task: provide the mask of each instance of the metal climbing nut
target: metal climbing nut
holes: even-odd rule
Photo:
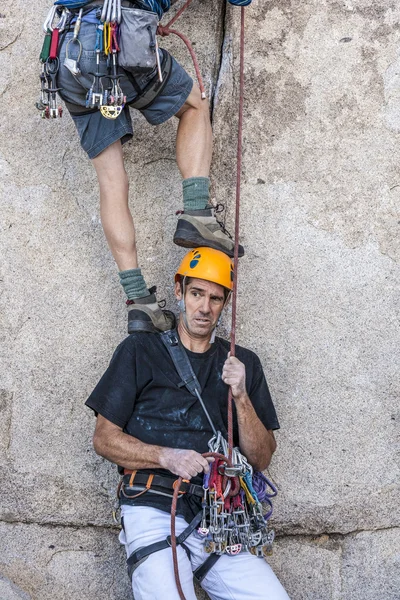
[[[218,470],[219,474],[224,475],[228,477],[237,477],[244,474],[246,471],[246,467],[245,469],[244,465],[237,464],[230,467],[225,464],[223,464],[218,467]]]

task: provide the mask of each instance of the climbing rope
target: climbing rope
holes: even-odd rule
[[[239,232],[240,203],[241,191],[242,157],[243,110],[244,100],[244,46],[245,42],[244,33],[244,23],[245,13],[243,5],[241,11],[240,42],[240,71],[239,94],[239,114],[238,125],[237,158],[236,191],[235,218],[235,230],[234,237],[235,241],[234,250],[234,271],[235,275],[233,283],[232,300],[231,342],[230,349],[230,355],[235,357],[236,327],[237,300],[238,264]],[[231,460],[233,447],[233,402],[232,391],[230,387],[228,398],[228,441],[229,457]]]
[[[236,325],[237,297],[238,265],[239,235],[239,218],[241,183],[242,161],[242,141],[243,119],[244,91],[244,18],[245,14],[244,7],[251,2],[247,0],[228,0],[233,4],[242,5],[241,12],[240,43],[240,69],[239,102],[238,137],[237,146],[237,165],[236,190],[234,263],[234,269],[235,275],[233,284],[232,303],[232,315],[231,336],[230,355],[235,357]],[[186,600],[180,583],[176,544],[175,521],[177,504],[182,478],[179,478],[176,486],[174,492],[171,509],[171,544],[175,578],[180,600]],[[228,466],[232,466],[233,442],[233,400],[231,388],[230,387],[228,398],[228,458],[220,454],[210,452],[202,454],[204,458],[212,457],[216,460],[223,460]],[[192,1],[188,0],[182,8],[166,26],[167,30]],[[249,494],[254,501],[258,500],[255,492],[251,486]],[[173,34],[173,29],[169,31]],[[236,494],[240,491],[236,489]]]
[[[174,29],[170,28],[192,2],[192,0],[187,0],[187,1],[176,14],[165,26],[159,25],[157,29],[157,34],[162,37],[166,37],[171,34],[177,35],[186,45],[191,56],[193,62],[201,93],[202,100],[206,98],[205,89],[200,70],[198,62],[195,53],[188,37]]]
[[[171,547],[173,559],[174,573],[178,592],[181,600],[186,600],[185,596],[183,592],[180,580],[177,554],[176,531],[175,525],[176,523],[176,514],[177,502],[179,495],[179,491],[183,480],[180,476],[174,488],[174,491],[171,508]],[[208,452],[201,455],[205,458],[213,457],[215,461],[222,461],[230,467],[233,467],[232,462],[225,456],[221,454],[212,452]]]

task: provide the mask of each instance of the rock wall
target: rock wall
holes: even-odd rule
[[[238,342],[254,349],[261,357],[281,421],[277,450],[269,473],[280,489],[273,522],[279,537],[271,563],[293,600],[392,600],[400,598],[399,429],[399,201],[400,64],[399,53],[400,7],[394,0],[255,0],[246,11],[246,82],[241,237],[247,253],[240,263]],[[94,454],[90,443],[95,419],[82,404],[108,363],[112,350],[126,333],[126,317],[122,294],[99,220],[97,177],[81,149],[69,115],[56,122],[42,121],[34,106],[38,96],[38,57],[42,42],[41,28],[49,1],[2,0],[0,8],[1,343],[0,448],[1,488],[0,541],[0,600],[90,599],[119,600],[131,597],[122,554],[110,514],[116,481],[115,469]],[[140,258],[146,277],[173,305],[171,279],[182,252],[172,244],[176,210],[181,208],[180,178],[174,159],[174,121],[154,129],[135,113],[135,138],[124,149],[131,186],[131,203],[137,226]],[[178,25],[194,42],[211,101],[214,132],[213,197],[227,205],[227,224],[232,227],[234,202],[240,10],[216,0],[195,0]],[[161,42],[194,74],[187,52],[178,40]]]

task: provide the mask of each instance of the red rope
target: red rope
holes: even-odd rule
[[[193,0],[187,0],[187,1],[170,21],[166,24],[165,28],[170,28],[181,15],[188,7],[192,1]]]
[[[177,502],[179,496],[179,492],[182,481],[182,477],[180,477],[174,486],[174,491],[171,508],[171,545],[175,578],[178,592],[181,600],[186,600],[180,582],[177,553],[176,534],[176,530],[175,526]],[[201,455],[204,457],[213,457],[216,461],[221,460],[231,467],[233,466],[230,460],[223,455],[218,453],[208,452]]]
[[[169,29],[168,25],[164,26],[159,25],[157,31],[158,34],[163,37],[167,36],[171,34],[175,34],[183,40],[187,47],[192,59],[196,73],[201,93],[202,98],[204,99],[206,98],[206,94],[204,85],[196,55],[190,42],[188,38],[183,34],[173,29]]]
[[[186,45],[191,56],[193,62],[201,93],[202,98],[205,99],[206,95],[205,89],[198,62],[195,53],[188,37],[173,29],[171,27],[184,11],[190,4],[193,0],[187,0],[187,1],[176,14],[165,26],[159,25],[157,29],[157,33],[162,37],[166,37],[171,34],[177,35]]]
[[[237,145],[237,168],[236,191],[235,226],[234,264],[235,272],[232,297],[232,312],[231,341],[230,352],[231,356],[235,356],[236,324],[237,300],[238,262],[239,230],[239,216],[242,168],[242,142],[243,120],[244,90],[244,18],[245,14],[244,7],[241,7],[240,52],[240,75],[239,98],[238,140]],[[174,492],[171,509],[171,545],[173,557],[174,572],[179,596],[181,600],[186,600],[180,582],[177,554],[175,522],[177,502],[182,478],[179,478],[176,486]],[[232,392],[230,388],[228,398],[228,439],[229,457],[228,459],[222,455],[210,452],[202,455],[205,457],[213,456],[216,459],[222,459],[230,466],[232,466],[233,437],[233,406]],[[192,1],[188,0],[177,14],[162,30],[168,32],[160,35],[167,35],[170,33],[178,33],[168,29]],[[178,34],[183,40],[184,36]]]
[[[245,12],[244,7],[241,7],[240,51],[240,74],[239,97],[239,113],[238,130],[237,153],[236,203],[235,214],[235,230],[234,237],[235,241],[234,252],[234,271],[235,275],[233,284],[232,303],[231,344],[230,347],[230,355],[235,356],[236,326],[237,300],[238,264],[239,230],[240,202],[241,188],[242,160],[242,143],[243,121],[244,89],[244,21]],[[232,459],[233,441],[233,406],[232,391],[230,387],[228,398],[228,438],[229,458]]]

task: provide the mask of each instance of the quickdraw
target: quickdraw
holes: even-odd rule
[[[267,519],[263,517],[262,505],[252,482],[253,470],[251,466],[240,452],[238,448],[234,448],[232,454],[232,466],[227,466],[226,462],[221,460],[215,461],[212,465],[210,474],[204,476],[203,486],[204,494],[202,505],[203,515],[198,534],[205,538],[205,550],[210,553],[214,552],[218,554],[237,554],[243,551],[249,551],[258,556],[265,556],[270,554],[272,550],[272,545],[275,535],[273,530],[268,530],[267,522],[273,512],[269,510]],[[218,437],[210,441],[209,448],[214,453],[222,453],[227,444],[220,433]],[[272,488],[276,496],[276,490],[266,477],[262,475],[264,486],[262,490],[265,499],[267,485]]]
[[[36,104],[37,109],[41,112],[42,118],[53,118],[62,117],[63,112],[62,106],[57,104],[57,93],[61,90],[57,86],[57,76],[59,69],[58,49],[60,32],[64,31],[70,13],[68,9],[64,9],[60,12],[55,5],[50,10],[43,25],[45,36],[39,59],[42,66],[40,77],[41,91],[39,100]],[[54,26],[54,21],[58,18],[58,22]]]
[[[64,66],[75,76],[80,74],[79,62],[82,52],[82,45],[78,38],[82,21],[83,8],[81,8],[75,23],[74,30],[73,39],[69,40],[66,46],[66,57],[64,61]],[[69,58],[69,46],[77,43],[79,49],[78,52],[78,58],[75,60]]]

